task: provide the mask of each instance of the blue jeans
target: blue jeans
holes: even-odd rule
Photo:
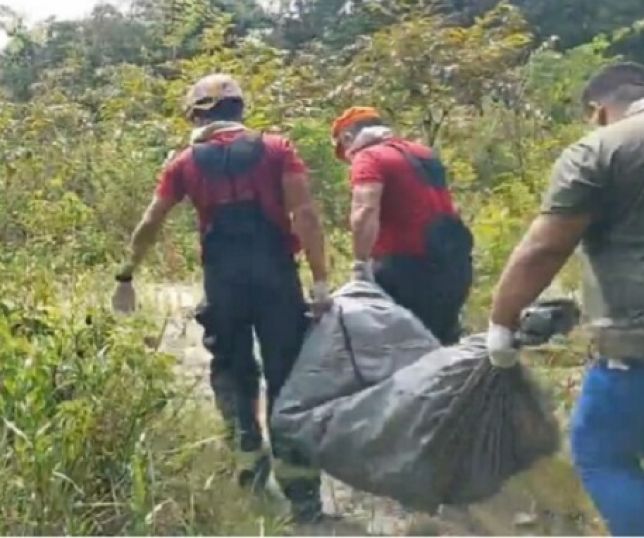
[[[584,382],[581,395],[577,403],[571,426],[571,435],[573,458],[584,485],[613,535],[624,536],[644,536],[644,471],[640,463],[640,457],[644,456],[644,364],[632,366],[629,370],[610,369],[602,362],[591,367]]]

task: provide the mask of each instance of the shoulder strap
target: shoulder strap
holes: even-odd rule
[[[241,136],[231,143],[226,145],[209,142],[204,142],[193,144],[193,156],[198,167],[209,179],[216,180],[222,177],[231,178],[247,172],[260,162],[264,154],[265,147],[261,133],[249,133]]]
[[[264,156],[265,146],[262,134],[255,132],[251,132],[242,136],[227,147],[228,151],[228,164],[227,173],[233,175],[243,173],[256,166]]]
[[[446,174],[445,169],[440,160],[430,155],[429,157],[419,157],[408,150],[405,145],[395,140],[389,140],[386,145],[398,151],[414,169],[421,180],[424,184],[437,188],[446,188]]]

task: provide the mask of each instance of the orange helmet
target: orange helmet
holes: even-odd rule
[[[201,79],[190,88],[185,99],[185,112],[188,117],[192,116],[195,110],[209,110],[223,100],[229,98],[234,98],[243,99],[243,94],[240,86],[231,76],[224,74],[211,74]]]
[[[333,121],[332,128],[332,135],[335,145],[335,154],[340,159],[344,159],[344,149],[340,140],[339,139],[341,133],[355,124],[362,121],[374,119],[380,119],[380,115],[376,108],[370,107],[352,107],[347,109],[338,117]]]

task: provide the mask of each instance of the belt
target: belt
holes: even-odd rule
[[[640,368],[644,368],[644,360],[640,359],[613,359],[597,356],[591,356],[590,360],[592,364],[598,364],[604,366],[610,370],[628,371],[632,369]]]
[[[622,361],[635,364],[640,363],[644,364],[644,328],[639,327],[630,329],[613,327],[593,327],[590,332],[591,336],[591,348],[593,356],[604,357],[609,357],[613,360]]]

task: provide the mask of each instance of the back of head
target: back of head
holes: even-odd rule
[[[344,160],[346,157],[346,152],[360,132],[364,128],[384,125],[379,112],[374,107],[351,107],[345,111],[333,121],[332,128],[332,135],[335,145],[335,152],[337,157]]]
[[[185,109],[187,117],[193,121],[241,121],[243,112],[243,94],[240,86],[230,75],[222,74],[211,74],[201,79],[190,88],[186,96]]]
[[[332,138],[338,138],[343,131],[355,128],[357,126],[368,124],[372,125],[377,124],[382,124],[380,113],[374,107],[359,107],[355,106],[347,109],[339,116],[334,121],[332,125]]]
[[[609,65],[598,71],[590,80],[584,89],[582,96],[582,103],[587,110],[599,107],[612,107],[624,110],[632,103],[644,98],[644,65],[633,62],[622,62]]]

